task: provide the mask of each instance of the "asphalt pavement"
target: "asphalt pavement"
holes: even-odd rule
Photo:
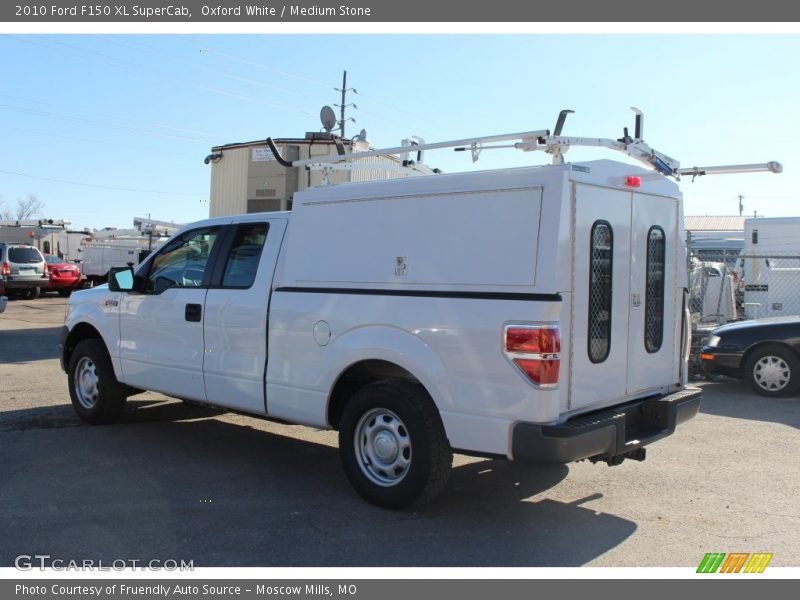
[[[705,383],[701,413],[668,438],[648,448],[648,459],[611,468],[586,462],[554,467],[538,467],[457,455],[449,485],[434,502],[418,509],[392,513],[364,503],[349,486],[339,464],[335,432],[283,425],[210,409],[196,408],[149,392],[131,399],[121,424],[92,427],[81,422],[71,409],[65,374],[59,368],[56,345],[67,301],[56,296],[32,300],[12,300],[0,320],[0,564],[11,567],[19,554],[47,554],[67,560],[192,560],[200,566],[696,566],[707,552],[773,552],[772,566],[800,566],[800,470],[796,467],[800,449],[800,398],[775,400],[758,397],[737,382]]]

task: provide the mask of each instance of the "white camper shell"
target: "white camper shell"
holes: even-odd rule
[[[393,509],[430,500],[444,488],[454,452],[556,464],[585,459],[615,465],[627,458],[645,459],[645,446],[670,434],[699,411],[700,391],[686,388],[689,339],[686,256],[680,192],[667,175],[680,176],[678,163],[642,144],[638,119],[636,139],[589,141],[624,151],[665,173],[609,160],[564,164],[563,152],[577,141],[542,131],[401,149],[407,152],[451,145],[465,146],[476,157],[486,144],[518,138],[517,148],[550,152],[556,165],[419,177],[318,187],[295,195],[293,211],[221,217],[185,226],[137,269],[114,269],[106,286],[72,295],[63,337],[62,359],[75,409],[88,423],[113,422],[128,396],[145,389],[281,421],[339,430],[340,453],[346,474],[358,492],[370,502]],[[315,165],[326,170],[347,159],[339,154]],[[414,175],[426,171],[409,163]]]

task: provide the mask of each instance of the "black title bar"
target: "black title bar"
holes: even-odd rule
[[[21,23],[94,22],[301,22],[315,23],[342,22],[529,22],[538,23],[567,22],[615,22],[632,23],[630,33],[636,33],[635,22],[788,22],[800,20],[800,3],[791,3],[784,0],[762,0],[758,2],[738,0],[671,0],[667,2],[647,2],[640,0],[537,0],[522,2],[518,0],[406,0],[398,1],[376,0],[319,0],[311,2],[283,2],[236,0],[215,2],[208,0],[172,0],[104,1],[83,2],[78,0],[10,0],[0,3],[0,21]]]

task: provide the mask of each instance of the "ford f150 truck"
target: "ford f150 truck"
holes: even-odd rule
[[[550,166],[407,178],[318,187],[294,195],[293,211],[215,218],[185,226],[137,268],[113,269],[107,285],[71,295],[60,354],[75,411],[89,423],[110,423],[120,415],[128,396],[147,390],[280,421],[338,430],[342,465],[353,486],[368,502],[395,509],[430,500],[445,487],[454,452],[552,464],[588,459],[616,465],[626,458],[645,459],[645,446],[668,435],[698,412],[701,391],[686,388],[689,340],[686,304],[687,279],[681,200],[676,184],[654,170],[606,160],[572,164],[557,160]],[[545,146],[551,154],[561,154],[569,142],[546,131],[521,134],[522,144]],[[324,169],[343,161],[338,155]]]

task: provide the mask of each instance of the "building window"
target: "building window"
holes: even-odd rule
[[[596,221],[592,227],[590,237],[589,302],[588,329],[588,354],[592,363],[600,363],[606,360],[610,351],[611,333],[613,254],[613,232],[610,224],[605,221]]]
[[[646,287],[645,296],[645,347],[648,353],[655,353],[661,348],[663,340],[664,314],[665,264],[665,235],[663,229],[658,226],[654,226],[649,229],[647,240]]]

